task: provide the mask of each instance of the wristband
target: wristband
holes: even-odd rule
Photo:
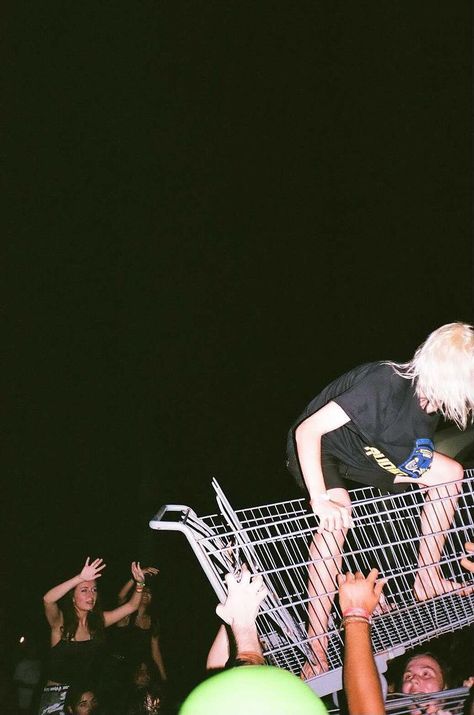
[[[344,630],[348,623],[358,622],[367,624],[370,628],[371,624],[371,619],[360,616],[348,616],[344,618],[343,617],[341,624],[341,630]]]
[[[139,586],[144,587],[145,585],[145,581],[136,581],[136,586]]]
[[[366,609],[359,607],[351,607],[343,611],[342,616],[344,618],[350,616],[359,616],[370,620],[370,613]]]

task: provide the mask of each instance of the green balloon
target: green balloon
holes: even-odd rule
[[[179,715],[327,715],[327,710],[320,698],[304,682],[288,671],[272,666],[258,665],[236,667],[213,676],[199,684],[189,695],[179,710]]]

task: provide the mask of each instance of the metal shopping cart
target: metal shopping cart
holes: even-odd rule
[[[465,555],[464,542],[474,540],[474,470],[468,469],[465,475],[453,522],[447,530],[441,531],[436,523],[431,525],[433,534],[444,534],[445,544],[439,567],[443,576],[459,584],[453,591],[421,601],[415,599],[412,586],[417,572],[420,538],[420,516],[427,489],[412,487],[402,494],[384,494],[371,486],[352,491],[354,527],[349,531],[344,549],[342,569],[366,573],[375,566],[386,580],[383,607],[374,615],[372,627],[373,649],[379,673],[386,670],[388,660],[402,654],[408,649],[442,634],[466,627],[474,622],[474,593],[461,595],[462,590],[474,584],[474,577],[459,566],[460,556]],[[224,600],[226,593],[225,576],[229,571],[238,572],[242,563],[246,563],[252,572],[261,574],[269,590],[256,622],[267,662],[300,675],[303,665],[314,657],[307,631],[308,603],[307,581],[309,548],[318,523],[317,517],[309,511],[304,498],[234,510],[217,482],[212,480],[219,513],[199,518],[189,507],[181,505],[164,505],[150,522],[151,529],[180,531],[185,535],[219,600]],[[336,598],[331,611],[327,631],[315,637],[326,639],[329,670],[308,679],[308,684],[321,696],[341,690],[343,642],[340,630],[341,615]],[[442,504],[449,498],[441,487],[436,493],[431,490],[430,496]],[[325,595],[336,597],[336,586]],[[324,569],[324,559],[315,565]]]

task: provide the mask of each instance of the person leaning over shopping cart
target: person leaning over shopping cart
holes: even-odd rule
[[[422,539],[418,556],[418,565],[426,567],[418,572],[414,584],[415,598],[423,600],[461,588],[457,583],[444,579],[438,566],[445,538],[441,532],[450,526],[462,484],[463,468],[457,461],[434,451],[433,437],[440,416],[453,421],[463,430],[472,419],[474,404],[474,327],[457,321],[442,326],[430,334],[409,362],[399,363],[388,361],[371,362],[356,367],[335,380],[310,402],[288,432],[287,467],[300,486],[308,492],[311,507],[320,522],[310,548],[310,561],[325,558],[325,570],[318,571],[313,564],[308,568],[308,595],[310,600],[308,633],[315,657],[315,665],[306,664],[303,677],[310,677],[328,669],[324,639],[310,638],[326,633],[336,576],[341,566],[341,554],[347,530],[352,524],[348,480],[370,485],[394,493],[403,492],[409,483],[429,488],[422,511],[421,528]]]

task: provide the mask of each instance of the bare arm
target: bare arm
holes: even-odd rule
[[[118,601],[119,605],[123,604],[126,601],[127,597],[135,582],[133,578],[131,578],[123,585],[118,594]],[[146,567],[142,569],[144,575],[148,575],[155,576],[159,573],[159,569],[152,567]]]
[[[348,510],[340,505],[328,500],[321,463],[321,440],[323,435],[340,427],[351,420],[343,409],[336,402],[331,401],[300,424],[295,431],[295,435],[298,457],[305,483],[309,493],[311,506],[314,512],[320,519],[320,531],[327,529],[331,531],[351,526],[351,520]]]
[[[84,581],[95,580],[101,576],[101,572],[106,565],[101,558],[96,559],[90,564],[90,558],[88,557],[80,573],[68,580],[50,589],[43,597],[43,603],[46,617],[51,628],[54,629],[62,625],[62,614],[56,603],[71,590]]]
[[[163,681],[167,680],[167,676],[163,658],[160,647],[159,641],[159,637],[157,635],[151,637],[151,650],[152,658],[156,665],[159,671],[161,677]]]
[[[217,605],[216,612],[222,620],[230,626],[236,647],[236,658],[245,657],[250,654],[252,659],[264,663],[256,626],[256,619],[261,603],[268,593],[260,575],[252,577],[248,569],[244,564],[239,582],[233,574],[227,574],[226,581],[228,588],[228,593],[225,603]],[[207,668],[224,667],[226,661],[229,656],[229,645],[225,628],[221,627],[211,648],[207,662]],[[225,655],[227,659],[222,662]]]
[[[104,611],[103,615],[105,627],[108,627],[116,623],[137,610],[141,602],[143,586],[138,585],[144,582],[144,575],[142,570],[141,570],[139,562],[132,562],[131,567],[133,579],[137,584],[133,593],[129,601],[110,611]]]
[[[380,681],[373,656],[369,623],[353,622],[346,625],[346,632],[344,662],[344,686],[348,702],[349,715],[385,715],[385,709]]]
[[[233,574],[227,574],[226,579],[228,587],[228,594],[225,604],[219,604],[216,609],[216,613],[226,622],[230,625],[236,646],[236,659],[247,654],[254,654],[264,660],[256,626],[256,619],[261,603],[268,593],[267,589],[260,574],[252,577],[245,563],[242,567],[240,580],[238,582]]]
[[[121,605],[125,602],[130,591],[134,585],[135,583],[133,579],[134,578],[130,578],[122,587],[119,592],[117,598],[119,604]]]
[[[379,677],[372,650],[370,631],[370,623],[362,617],[348,617],[344,621],[345,638],[343,680],[348,703],[349,715],[385,715],[384,701]],[[340,607],[342,613],[350,613],[352,609],[360,609],[370,615],[379,601],[384,582],[376,580],[378,574],[377,569],[373,569],[365,580],[361,573],[338,575]]]
[[[206,669],[210,670],[213,669],[224,668],[230,656],[229,641],[225,625],[221,625],[212,644],[207,657]]]

